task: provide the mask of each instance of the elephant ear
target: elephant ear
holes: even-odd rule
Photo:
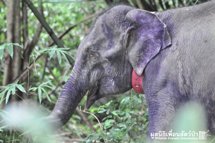
[[[134,27],[130,33],[128,47],[129,45],[129,50],[128,57],[129,55],[129,60],[133,68],[138,75],[141,75],[146,66],[150,61],[153,57],[154,57],[163,49],[171,45],[171,39],[166,27],[166,25],[160,20],[156,14],[141,10],[136,9],[129,11],[126,16],[126,19],[132,23],[133,27]]]

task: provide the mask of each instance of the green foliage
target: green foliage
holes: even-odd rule
[[[41,34],[38,42],[29,60],[33,62],[39,54],[49,55],[44,58],[42,58],[36,62],[34,67],[28,76],[28,84],[30,88],[25,90],[23,84],[15,83],[0,87],[0,101],[5,101],[7,103],[11,96],[15,96],[17,90],[26,94],[36,95],[36,98],[44,105],[48,108],[52,109],[53,105],[53,100],[59,95],[63,82],[67,80],[71,69],[69,64],[65,60],[68,55],[75,57],[77,48],[80,42],[88,31],[92,21],[95,17],[85,21],[84,19],[95,14],[100,12],[107,7],[106,3],[102,0],[92,0],[88,1],[82,0],[43,0],[43,12],[46,19],[50,26],[58,36],[65,32],[69,28],[73,27],[71,31],[62,39],[66,48],[59,48],[55,47],[47,48],[52,42],[49,36],[44,30]],[[143,96],[130,92],[120,97],[117,97],[104,105],[98,106],[95,105],[91,107],[90,112],[94,116],[90,115],[86,117],[88,122],[92,124],[95,131],[87,126],[83,116],[76,112],[68,123],[61,131],[70,135],[65,135],[62,137],[77,138],[89,143],[101,142],[112,143],[117,142],[141,143],[145,141],[146,129],[148,122],[147,107]],[[36,116],[30,119],[28,129],[17,132],[17,131],[0,129],[0,142],[15,143],[32,143],[32,140],[25,136],[35,123],[37,132],[31,136],[43,136],[44,132],[38,133],[39,131],[43,131],[47,127],[45,123],[41,123],[40,116]],[[14,51],[14,47],[22,48],[22,46],[16,43],[5,43],[6,39],[6,6],[0,1],[0,65],[1,67],[0,82],[2,82],[3,77],[4,53],[7,51],[12,58]],[[191,5],[201,2],[205,0],[155,0],[157,4],[155,4],[159,11],[166,10],[166,9]],[[39,22],[37,20],[30,10],[28,10],[28,28],[29,34],[28,38],[30,41],[38,29],[34,26]],[[24,116],[29,117],[30,114],[20,114],[19,116]],[[134,7],[137,0],[127,0],[134,3]],[[32,0],[36,6],[38,1],[39,0]],[[29,112],[35,113],[36,107]],[[79,105],[84,107],[84,101]],[[95,115],[99,119],[99,123],[95,118]],[[118,2],[121,0],[112,0]],[[83,20],[85,22],[78,23]],[[50,94],[55,95],[50,97]],[[15,117],[9,117],[15,119]],[[149,0],[144,1],[150,2]]]
[[[146,133],[146,127],[148,122],[145,102],[142,95],[137,95],[133,93],[123,97],[122,97],[116,100],[112,100],[104,105],[90,109],[91,112],[95,114],[99,114],[96,116],[103,116],[102,121],[100,124],[102,125],[102,129],[98,129],[97,133],[90,134],[87,139],[87,142],[92,142],[97,141],[114,143],[123,142],[137,142],[144,141],[145,137],[144,136]]]
[[[55,46],[47,49],[44,49],[39,52],[44,53],[48,53],[48,54],[50,58],[51,59],[56,56],[57,56],[57,58],[59,62],[59,64],[62,64],[62,59],[65,59],[66,60],[68,55],[69,57],[70,55],[68,53],[69,48],[59,48]]]
[[[195,5],[205,1],[207,0],[158,0],[160,1],[154,4],[156,4],[159,11],[161,11],[173,8],[183,7],[191,5]]]
[[[1,104],[4,100],[6,104],[7,104],[11,96],[17,95],[16,94],[17,90],[22,91],[20,92],[26,93],[26,91],[22,84],[14,83],[10,84],[9,84],[5,86],[4,85],[2,90],[1,88],[0,95],[0,102]]]
[[[0,22],[1,20],[0,25],[0,44],[2,44],[5,40],[6,39],[5,34],[7,30],[6,25],[6,19],[5,15],[6,11],[6,7],[4,6],[3,2],[0,1]]]
[[[56,33],[58,35],[62,34],[64,32],[69,28],[76,24],[79,23],[77,26],[73,28],[72,29],[66,36],[64,36],[63,40],[65,47],[69,47],[71,49],[76,49],[86,33],[87,32],[92,19],[88,19],[90,20],[80,23],[79,22],[86,18],[90,15],[92,15],[99,11],[102,11],[106,6],[103,0],[83,1],[85,0],[77,1],[69,1],[57,0],[57,3],[51,0],[47,0],[49,1],[44,1],[44,14],[46,18],[47,21]],[[41,34],[41,39],[38,44],[39,46],[44,47],[44,45],[47,45],[47,41],[50,41],[50,36],[45,32]],[[35,17],[31,15],[29,22],[29,27],[32,27],[29,29],[30,35],[34,34],[36,29],[34,28],[33,27],[35,27]]]
[[[112,5],[116,4],[125,3],[131,5],[131,6],[147,10],[152,11],[162,11],[166,10],[180,7],[184,7],[192,5],[195,5],[204,2],[209,1],[207,0],[105,0],[108,1],[110,3],[115,3]]]
[[[11,57],[12,58],[13,58],[14,48],[15,47],[19,48],[23,48],[23,46],[17,43],[5,43],[1,45],[0,46],[0,60],[3,60],[4,56],[5,49]]]
[[[48,94],[47,89],[52,89],[53,85],[51,82],[52,81],[47,81],[47,82],[40,84],[39,85],[35,87],[32,87],[28,90],[31,91],[36,92],[38,96],[39,102],[41,103],[44,98],[48,99],[49,102],[51,102],[51,100],[49,96],[49,92]]]

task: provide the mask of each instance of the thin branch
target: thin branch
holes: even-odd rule
[[[80,111],[81,111],[88,114],[92,115],[97,121],[98,122],[101,129],[102,131],[103,127],[101,123],[97,117],[97,116],[92,113],[87,111],[86,109],[82,110],[81,109],[80,107]]]
[[[35,62],[39,60],[43,55],[44,54],[42,54],[38,56],[29,66],[24,69],[20,75],[15,78],[12,82],[18,81],[26,75],[34,66]]]
[[[25,46],[24,57],[28,60],[30,55],[31,55],[32,52],[39,40],[40,35],[42,31],[42,25],[40,24],[38,24],[37,29],[35,34],[30,42],[27,40]]]
[[[23,45],[25,45],[26,40],[27,42],[28,36],[28,13],[27,15],[28,11],[26,3],[22,2],[22,15],[23,29],[23,34],[22,32],[23,36]]]
[[[88,127],[94,131],[95,132],[96,132],[95,128],[93,126],[88,120],[85,115],[84,113],[83,115],[83,113],[80,109],[76,108],[77,113],[79,114]]]
[[[25,2],[34,14],[45,29],[54,42],[55,42],[58,47],[64,47],[62,42],[58,39],[54,32],[50,27],[43,16],[40,14],[36,8],[37,7],[34,7],[33,3],[29,0],[22,0],[25,1]]]
[[[46,67],[48,66],[48,56],[46,54],[45,59],[45,63],[43,68],[42,77],[42,82],[44,79],[46,71]]]
[[[74,28],[79,25],[88,21],[97,16],[100,12],[98,12],[94,14],[87,17],[73,25],[70,26],[66,31],[61,34],[60,35],[58,38],[61,39],[67,34]],[[52,44],[49,44],[50,47],[54,45],[54,42],[50,43]]]
[[[35,46],[37,43],[39,39],[40,35],[40,34],[42,31],[42,25],[40,24],[39,23],[35,34],[32,40],[30,45],[33,47],[35,47]]]
[[[28,6],[37,18],[41,24],[44,28],[55,43],[59,48],[65,47],[64,46],[63,44],[62,41],[60,41],[54,32],[50,27],[43,16],[42,16],[34,6],[32,2],[29,0],[23,0]],[[67,55],[66,56],[70,64],[73,65],[74,63],[74,62],[73,58]]]
[[[51,70],[49,66],[47,67],[49,72],[53,77],[54,79],[57,83],[58,84],[60,84],[60,82]]]
[[[39,22],[36,29],[36,32],[33,37],[31,41],[28,41],[26,37],[26,40],[24,40],[25,42],[24,55],[23,53],[24,57],[25,63],[28,64],[28,62],[30,58],[30,56],[32,52],[39,40],[40,35],[42,31],[42,26]],[[39,12],[43,17],[43,12],[42,1],[40,0],[39,3]],[[24,29],[28,29],[27,25],[27,21],[24,28]],[[26,6],[27,6],[26,3],[23,2],[23,5]],[[28,65],[25,65],[24,63],[24,68]],[[27,8],[26,9],[27,11]],[[23,15],[24,17],[24,14]]]
[[[94,17],[95,17],[101,12],[96,12],[98,13],[89,16],[77,23],[71,26],[63,33],[59,36],[59,39],[61,39],[70,31],[75,27],[82,23],[86,22]],[[18,81],[28,73],[34,66],[35,62],[39,60],[43,55],[42,54],[38,56],[29,66],[24,69],[20,75],[13,80],[13,82],[18,80]],[[55,43],[51,43],[49,46],[49,47],[53,45]]]
[[[35,35],[33,37],[32,41],[30,43],[30,47],[33,47],[33,49],[38,42],[40,35],[42,31],[42,25],[39,23],[37,27],[37,29]],[[39,8],[39,12],[43,18],[44,16],[43,11],[42,0],[39,0],[39,6],[38,10]],[[31,51],[34,49],[30,50]]]

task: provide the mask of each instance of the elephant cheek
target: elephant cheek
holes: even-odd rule
[[[104,72],[103,68],[99,67],[97,67],[93,69],[90,71],[90,80],[89,80],[91,87],[95,88],[96,86],[97,88],[97,85],[103,74],[103,70]]]
[[[115,80],[114,82],[113,78],[106,78],[102,80],[100,84],[99,90],[99,94],[103,96],[113,94],[115,94],[119,89],[116,85]]]

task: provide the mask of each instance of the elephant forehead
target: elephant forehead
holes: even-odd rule
[[[109,50],[112,46],[113,48],[114,42],[113,37],[114,39],[113,30],[105,23],[103,24],[102,25],[102,31],[106,38],[108,43],[107,47]]]
[[[105,23],[115,29],[116,27],[116,30],[123,28],[127,28],[130,24],[130,22],[126,20],[126,18],[125,17],[128,12],[133,9],[132,7],[121,5],[117,6],[116,6],[110,9],[97,18],[96,23],[98,24]]]
[[[81,43],[79,47],[81,49],[82,49],[81,51],[89,49],[98,50],[104,50],[112,48],[114,45],[114,40],[116,37],[116,33],[110,26],[105,23],[104,23],[100,25],[95,27],[85,38]]]
[[[111,39],[113,36],[113,32],[111,28],[110,29],[110,25],[109,27],[106,23],[103,23],[102,26],[102,31],[105,36],[109,39]]]

